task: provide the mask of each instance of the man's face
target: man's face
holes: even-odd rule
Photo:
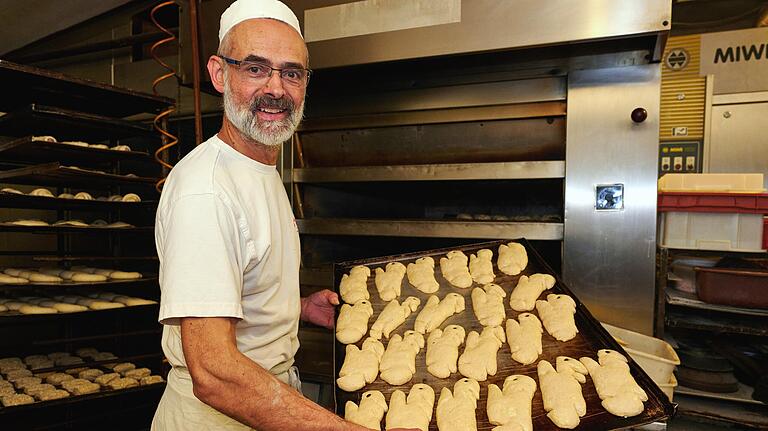
[[[224,104],[225,114],[229,121],[245,136],[267,146],[279,146],[290,138],[298,126],[303,116],[306,85],[294,85],[281,79],[279,71],[273,71],[270,77],[259,80],[253,78],[240,67],[225,64],[224,73]],[[228,39],[224,45],[226,51],[222,55],[238,60],[259,61],[278,69],[289,67],[307,67],[307,51],[303,40],[291,27],[284,23],[268,19],[253,19],[239,24],[226,35]]]

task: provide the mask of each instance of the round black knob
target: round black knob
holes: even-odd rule
[[[631,118],[633,122],[638,123],[644,122],[647,119],[648,115],[646,108],[638,107],[633,110],[631,114]]]

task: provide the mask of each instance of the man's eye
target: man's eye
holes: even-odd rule
[[[248,72],[252,74],[259,75],[265,74],[267,69],[268,68],[263,65],[249,65],[247,69]]]
[[[301,77],[301,71],[296,69],[287,69],[282,72],[284,78],[294,80],[299,80]]]

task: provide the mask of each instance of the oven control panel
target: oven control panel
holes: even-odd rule
[[[661,176],[667,173],[698,173],[702,172],[701,153],[701,147],[699,142],[668,142],[659,144],[659,153],[658,174]]]

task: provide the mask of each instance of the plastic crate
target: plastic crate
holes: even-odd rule
[[[673,372],[676,366],[680,364],[679,357],[671,345],[663,340],[645,335],[625,329],[602,323],[605,328],[648,375],[655,383],[663,389],[663,385],[669,385],[673,378]]]
[[[743,193],[761,193],[765,192],[764,185],[763,174],[735,174],[666,174],[659,179],[658,184],[658,190],[666,192],[720,192]]]
[[[680,192],[662,192],[658,194],[657,206],[659,212],[706,212],[760,214],[768,214],[768,193],[752,194],[726,193],[702,193]]]
[[[765,220],[763,214],[719,213],[673,212],[663,212],[661,216],[659,239],[660,245],[667,248],[731,251],[759,252],[765,250],[764,237]]]

